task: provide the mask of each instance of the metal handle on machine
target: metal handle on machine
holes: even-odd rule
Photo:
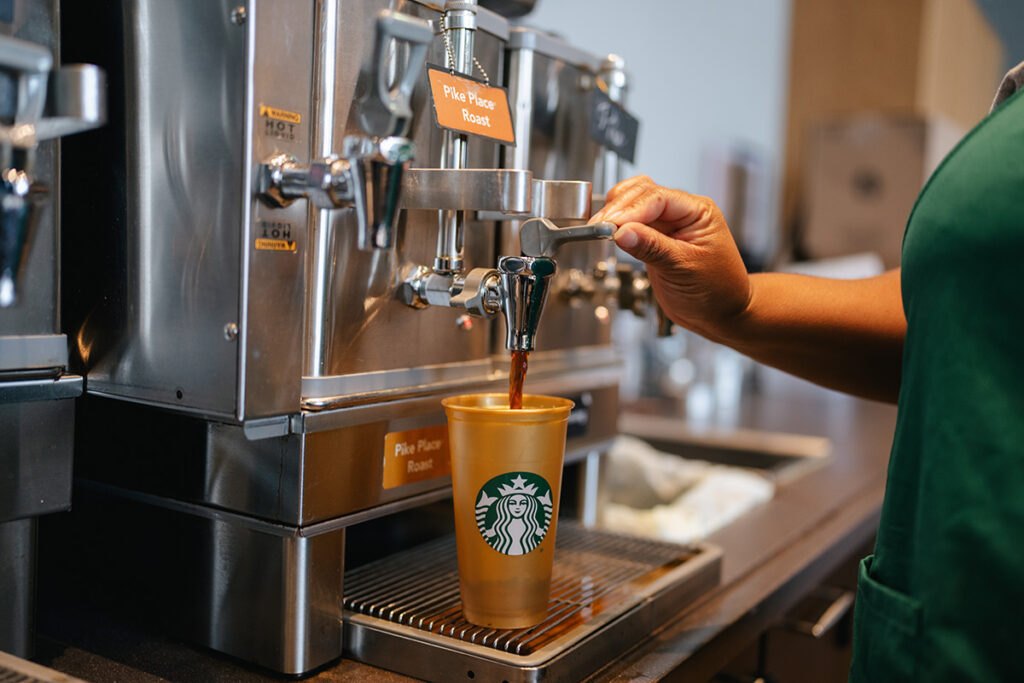
[[[818,591],[822,596],[832,600],[814,622],[801,620],[787,622],[787,627],[796,632],[819,639],[827,635],[842,619],[854,605],[855,596],[853,592],[846,589],[822,587]]]
[[[361,102],[360,115],[362,128],[370,135],[381,136],[405,136],[412,118],[411,99],[414,88],[421,74],[433,35],[429,24],[413,17],[389,10],[382,10],[377,17],[371,93]],[[410,44],[410,51],[402,74],[393,85],[389,83],[389,73],[385,67],[391,45],[403,42]]]
[[[45,48],[35,43],[3,35],[0,39],[0,66],[6,69],[21,73],[33,73],[40,74],[48,72],[52,67],[52,54]]]
[[[583,181],[544,180],[537,179],[533,180],[533,202],[532,211],[533,215],[555,220],[585,220],[591,215],[592,183]]]
[[[47,76],[53,64],[53,59],[49,50],[37,44],[7,36],[0,36],[0,67],[11,72],[16,79],[15,104],[14,118],[1,128],[3,135],[3,141],[16,147],[30,147],[36,144],[34,123],[42,117],[46,98],[46,88]],[[23,128],[21,124],[30,124],[31,128]]]
[[[411,168],[406,171],[402,187],[401,207],[407,209],[443,210],[450,209],[473,210],[484,212],[499,212],[503,214],[529,214],[531,205],[531,172],[522,170],[488,169],[447,169]]]
[[[600,239],[609,240],[614,235],[616,227],[613,223],[607,222],[560,228],[547,218],[534,218],[524,222],[520,228],[519,236],[522,253],[527,256],[538,257],[552,257],[561,245],[570,242]]]
[[[63,65],[50,76],[45,117],[37,122],[35,135],[37,140],[46,140],[73,134],[101,126],[107,120],[106,73],[97,66],[89,64]]]

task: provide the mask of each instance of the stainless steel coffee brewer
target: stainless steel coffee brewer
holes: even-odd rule
[[[438,129],[431,118],[423,62],[502,80],[509,28],[505,20],[470,3],[434,4],[330,1],[299,5],[279,0],[239,2],[125,0],[112,9],[65,7],[65,21],[81,28],[73,49],[106,65],[119,84],[113,130],[67,163],[88,164],[124,184],[100,199],[88,188],[68,198],[70,211],[88,206],[100,230],[66,237],[65,248],[107,265],[76,281],[69,326],[90,397],[82,406],[79,519],[92,509],[143,525],[137,533],[103,538],[96,523],[96,547],[151,565],[134,573],[179,612],[172,627],[203,644],[290,674],[306,671],[342,654],[340,613],[346,527],[448,496],[446,461],[427,457],[411,471],[390,446],[418,435],[444,434],[439,396],[501,384],[490,317],[509,315],[517,344],[533,344],[521,298],[544,283],[547,257],[499,251],[496,216],[534,214],[535,185],[529,171],[500,167],[500,145]],[[591,208],[586,201],[563,217],[583,221]],[[565,189],[549,183],[543,192],[556,199]]]
[[[35,587],[36,533],[38,516],[67,509],[70,503],[74,398],[82,393],[82,377],[68,371],[67,338],[61,333],[60,318],[60,169],[57,138],[102,124],[104,116],[103,74],[94,67],[82,65],[55,68],[59,40],[54,2],[10,2],[0,5],[0,596],[0,650],[27,656],[31,648]]]
[[[64,236],[64,248],[97,265],[75,281],[67,326],[87,383],[80,419],[73,536],[88,539],[69,570],[115,581],[117,589],[193,641],[284,673],[304,673],[366,643],[353,624],[346,645],[342,621],[348,559],[357,553],[346,541],[352,527],[383,521],[383,530],[367,546],[412,536],[401,516],[451,496],[441,396],[507,387],[507,350],[552,349],[531,372],[527,390],[581,397],[566,462],[596,459],[615,433],[617,370],[605,326],[614,264],[607,249],[587,245],[611,237],[610,225],[589,225],[593,178],[614,173],[596,145],[557,136],[547,163],[534,147],[532,117],[521,110],[541,85],[514,81],[516,53],[536,52],[535,65],[554,57],[517,40],[507,21],[469,1],[429,2],[122,0],[100,8],[66,4],[64,21],[81,29],[67,47],[106,66],[117,86],[109,129],[66,161],[97,169],[92,182],[65,196],[67,210],[88,213],[98,229]],[[517,127],[516,149],[436,126],[423,63],[510,88]],[[595,87],[602,64],[588,57],[583,65],[562,58],[560,69],[580,72],[572,87]],[[579,295],[580,282],[600,282],[601,295]]]

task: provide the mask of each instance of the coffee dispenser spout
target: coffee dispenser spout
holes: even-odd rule
[[[541,316],[547,296],[550,281],[556,270],[556,263],[553,259],[542,256],[535,257],[525,256],[506,256],[499,259],[498,268],[500,280],[500,296],[501,308],[506,324],[505,348],[510,351],[534,351]]]

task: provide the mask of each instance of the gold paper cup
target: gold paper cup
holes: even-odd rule
[[[477,625],[506,629],[530,627],[544,620],[548,606],[567,423],[573,402],[564,398],[525,394],[521,410],[510,410],[506,394],[471,394],[443,399],[448,421],[460,590],[466,619]]]

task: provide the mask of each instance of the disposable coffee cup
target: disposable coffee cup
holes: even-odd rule
[[[512,629],[536,625],[547,617],[567,424],[573,402],[564,398],[524,394],[522,409],[510,410],[507,394],[473,394],[443,399],[448,421],[459,578],[464,614],[470,623],[493,628]]]

